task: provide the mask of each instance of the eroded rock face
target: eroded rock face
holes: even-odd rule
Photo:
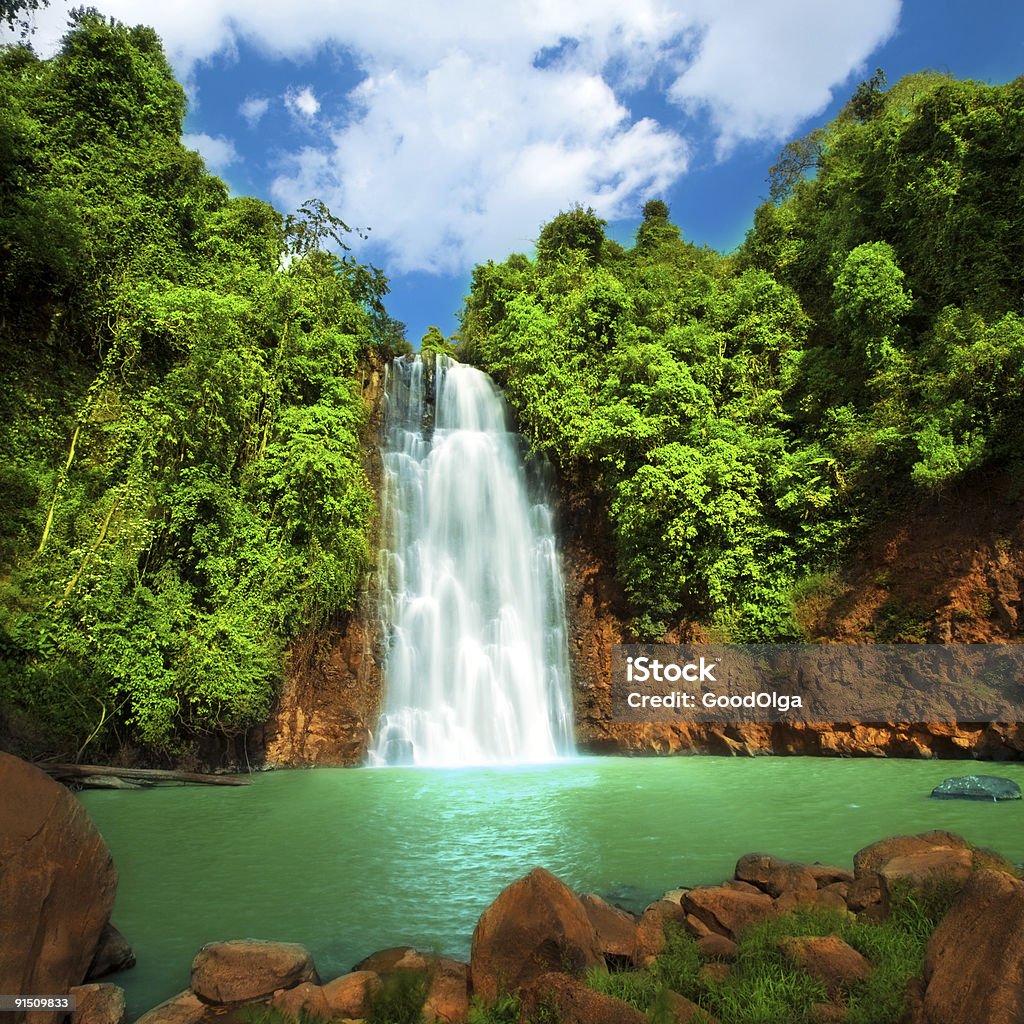
[[[590,967],[604,964],[599,938],[578,897],[555,876],[538,867],[503,890],[481,916],[473,933],[470,968],[473,991],[487,1002],[493,1002],[501,993],[518,991],[543,974],[554,971],[580,975]]]
[[[206,1003],[225,1004],[257,999],[268,996],[280,989],[289,989],[306,982],[319,982],[311,954],[301,945],[255,940],[233,940],[208,944],[193,959],[191,975],[191,990]]]
[[[0,753],[0,900],[0,991],[6,994],[60,994],[83,982],[113,908],[117,876],[108,848],[79,802],[68,790],[31,765],[6,753]],[[11,1024],[30,1019],[32,1024],[58,1024],[65,1014],[33,1011],[30,1018],[20,1013],[5,1015]]]
[[[925,982],[924,1008],[928,1024],[1020,1024],[1024,1019],[1024,883],[1006,873],[985,869],[975,874],[968,880],[956,902],[940,923],[928,943],[924,971]]]

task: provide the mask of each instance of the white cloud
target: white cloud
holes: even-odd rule
[[[186,147],[197,150],[203,158],[208,167],[215,172],[222,171],[239,160],[239,156],[232,141],[222,136],[215,137],[204,133],[185,134],[182,141]]]
[[[829,102],[834,90],[862,71],[871,52],[895,29],[901,0],[870,0],[844,5],[811,0],[608,0],[512,0],[491,6],[468,0],[413,4],[402,0],[192,0],[153,6],[138,0],[104,0],[103,11],[130,23],[143,21],[156,27],[180,76],[217,54],[237,54],[240,40],[269,56],[301,62],[326,45],[344,49],[364,78],[342,105],[322,107],[315,91],[328,95],[321,82],[285,93],[285,104],[306,124],[311,144],[291,157],[272,186],[276,198],[290,208],[316,194],[352,224],[370,225],[392,269],[463,269],[473,260],[527,247],[543,221],[578,200],[610,219],[636,215],[644,199],[669,189],[686,171],[695,114],[707,117],[720,157],[746,140],[783,139]],[[655,122],[628,109],[642,87],[660,91],[676,114]],[[39,16],[40,43],[57,38],[69,3],[57,1]],[[267,108],[255,97],[239,108],[255,124]]]
[[[268,111],[270,104],[270,100],[264,97],[248,97],[239,107],[239,112],[246,120],[250,127],[256,127],[262,118]]]
[[[283,97],[286,107],[295,115],[308,120],[312,120],[320,110],[320,103],[313,92],[312,87],[307,85],[300,90],[296,89],[288,89]]]

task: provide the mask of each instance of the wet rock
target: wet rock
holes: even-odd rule
[[[74,795],[32,765],[5,753],[0,753],[0,900],[0,992],[8,994],[63,993],[84,981],[114,903],[117,876],[108,848]],[[60,1012],[32,1011],[30,1024],[57,1024],[65,1015]],[[22,1013],[5,1014],[7,1024],[18,1024],[27,1017]]]
[[[605,966],[598,935],[578,897],[556,877],[543,869],[537,868],[502,891],[481,916],[473,933],[470,969],[473,992],[489,1003],[503,991],[515,992],[545,973],[558,971],[579,975],[592,966]]]
[[[831,999],[835,999],[848,991],[852,984],[865,981],[870,975],[872,968],[870,962],[836,935],[826,936],[795,936],[780,940],[779,947],[792,962],[823,984]]]
[[[133,967],[136,962],[134,952],[124,937],[112,924],[108,923],[101,934],[96,951],[87,973],[86,980],[91,981],[117,971]]]
[[[562,1024],[648,1024],[646,1015],[617,998],[594,991],[575,978],[563,973],[547,973],[537,977],[524,994],[521,1021],[532,1021],[542,1014],[549,1014]]]
[[[311,954],[301,945],[257,940],[233,940],[208,944],[202,948],[193,961],[191,975],[191,988],[204,1002],[216,1004],[234,1003],[266,997],[278,990],[292,988],[302,983],[319,981]]]
[[[992,801],[1015,800],[1021,799],[1021,790],[1019,785],[1012,780],[1000,777],[985,775],[969,775],[949,778],[931,791],[931,797],[935,799],[958,799]]]
[[[929,1024],[1020,1024],[1024,1019],[1024,883],[1004,872],[982,869],[969,879],[953,906],[939,924],[928,943],[924,971],[925,985],[924,1007]]]
[[[73,1015],[74,1024],[124,1024],[126,1017],[126,1002],[124,990],[114,984],[94,983],[69,988],[69,994],[76,998],[76,1009]]]

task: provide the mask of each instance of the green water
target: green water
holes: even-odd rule
[[[139,966],[112,979],[126,988],[132,1018],[188,984],[190,960],[206,941],[248,937],[300,942],[312,951],[323,978],[337,976],[375,949],[403,943],[466,957],[475,920],[500,889],[538,864],[547,867],[576,889],[599,892],[637,908],[672,886],[722,881],[742,854],[756,849],[791,858],[849,864],[854,851],[887,834],[947,828],[1024,862],[1024,802],[996,804],[929,800],[929,790],[947,776],[985,770],[1024,783],[1024,765],[791,758],[738,759],[695,757],[658,760],[601,758],[530,768],[451,770],[384,769],[288,771],[263,774],[249,788],[168,788],[137,792],[92,791],[82,798],[111,848],[121,878],[114,920],[136,950]]]

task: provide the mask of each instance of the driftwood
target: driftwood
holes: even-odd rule
[[[124,788],[137,788],[163,783],[200,784],[235,786],[251,784],[251,777],[247,775],[218,775],[172,770],[121,768],[106,766],[71,764],[37,764],[38,767],[53,777],[62,781],[73,781],[85,786],[90,786],[90,779],[95,779],[98,787],[114,788],[100,780],[118,779],[131,785]]]

